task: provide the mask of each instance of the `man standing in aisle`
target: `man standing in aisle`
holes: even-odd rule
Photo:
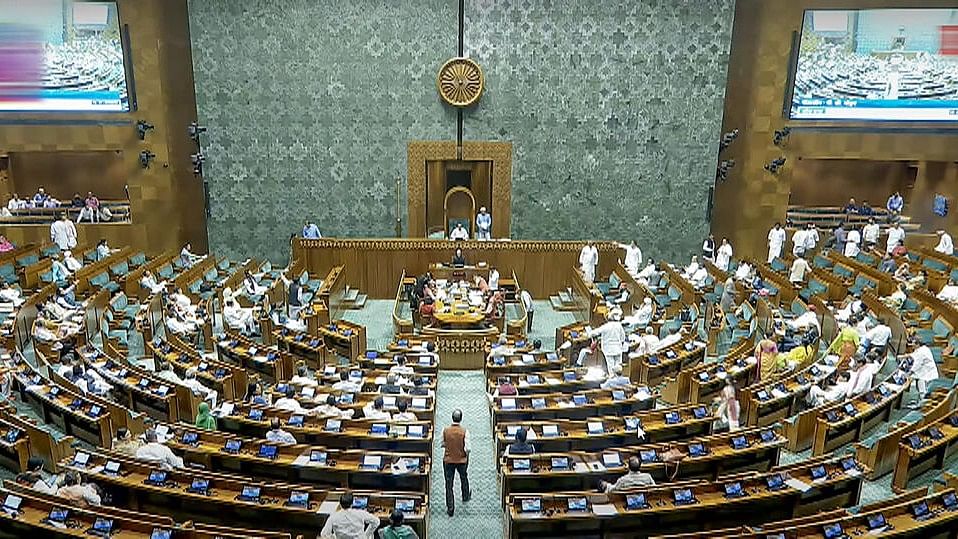
[[[491,240],[491,223],[492,225],[491,215],[487,212],[486,207],[482,206],[480,209],[476,217],[476,240]]]
[[[460,478],[463,503],[468,502],[471,497],[471,492],[469,487],[467,471],[470,451],[469,432],[461,425],[463,413],[459,408],[452,413],[452,424],[443,430],[442,448],[444,448],[443,465],[447,514],[452,517],[455,511],[455,497],[453,491],[455,475],[457,472]]]
[[[535,308],[533,300],[530,293],[526,289],[522,289],[520,293],[520,298],[527,314],[527,334],[531,333],[533,325],[533,317]]]
[[[904,246],[905,232],[901,226],[899,221],[895,221],[888,230],[886,244],[886,253],[891,253],[900,242]]]
[[[954,251],[953,239],[945,230],[941,229],[937,231],[939,241],[934,250],[937,252],[948,255],[952,255]]]
[[[626,255],[625,256],[624,265],[627,270],[633,277],[637,276],[639,272],[639,268],[642,263],[642,252],[633,239],[629,244],[618,244],[620,248],[625,250]]]
[[[868,223],[863,227],[862,234],[862,238],[866,249],[873,249],[878,242],[880,233],[880,226],[875,222],[874,218],[869,218]]]
[[[619,316],[618,312],[612,311],[607,322],[601,326],[587,332],[587,336],[590,338],[600,337],[601,349],[606,361],[607,369],[607,376],[612,376],[616,367],[621,368],[622,360],[622,355],[625,348],[626,335]]]
[[[70,250],[77,246],[77,231],[75,225],[68,217],[66,213],[62,213],[60,219],[51,224],[50,231],[51,241],[59,246],[62,251]]]
[[[598,252],[595,244],[590,240],[582,249],[580,253],[579,260],[580,266],[588,282],[594,282],[595,276],[595,270],[598,263]]]
[[[786,240],[786,233],[780,223],[776,222],[772,229],[771,228],[768,234],[768,252],[767,263],[771,263],[776,258],[781,256],[783,246]]]

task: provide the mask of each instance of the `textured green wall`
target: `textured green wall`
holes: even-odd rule
[[[734,0],[466,0],[464,33],[466,54],[482,63],[488,88],[479,105],[463,115],[465,140],[508,140],[514,143],[512,235],[518,238],[637,238],[649,253],[677,258],[697,249],[705,232],[708,189],[713,182],[724,93]],[[454,0],[354,1],[316,0],[189,0],[199,119],[209,127],[206,174],[211,188],[210,242],[217,252],[234,256],[268,253],[278,259],[285,257],[285,237],[311,215],[328,236],[391,236],[394,230],[396,176],[405,176],[406,140],[456,138],[456,114],[438,102],[434,75],[443,61],[456,54],[458,3]]]

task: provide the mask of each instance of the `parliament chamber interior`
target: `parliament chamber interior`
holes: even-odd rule
[[[952,239],[958,218],[948,210],[958,191],[958,7],[950,0],[403,0],[0,0],[0,537],[391,539],[475,537],[517,539],[958,537],[958,260]]]

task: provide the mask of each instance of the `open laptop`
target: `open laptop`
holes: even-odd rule
[[[242,488],[241,494],[237,496],[238,500],[249,502],[259,502],[261,490],[259,486],[248,485],[244,485]]]
[[[699,502],[695,497],[691,489],[687,488],[682,488],[673,490],[673,499],[675,505],[689,505],[694,504]]]
[[[289,506],[305,507],[309,507],[309,493],[301,491],[292,491],[289,498],[285,504]]]
[[[199,478],[195,478],[191,481],[191,485],[186,490],[191,493],[205,495],[209,495],[209,480]]]

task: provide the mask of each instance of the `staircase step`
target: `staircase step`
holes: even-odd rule
[[[346,309],[357,310],[364,308],[366,302],[368,298],[368,296],[364,294],[358,294],[354,301],[345,301],[343,304]]]
[[[345,294],[343,300],[346,302],[355,302],[359,294],[359,289],[348,289]]]
[[[560,291],[558,294],[558,298],[561,303],[564,304],[569,304],[573,303],[573,300],[571,296],[565,291]]]

